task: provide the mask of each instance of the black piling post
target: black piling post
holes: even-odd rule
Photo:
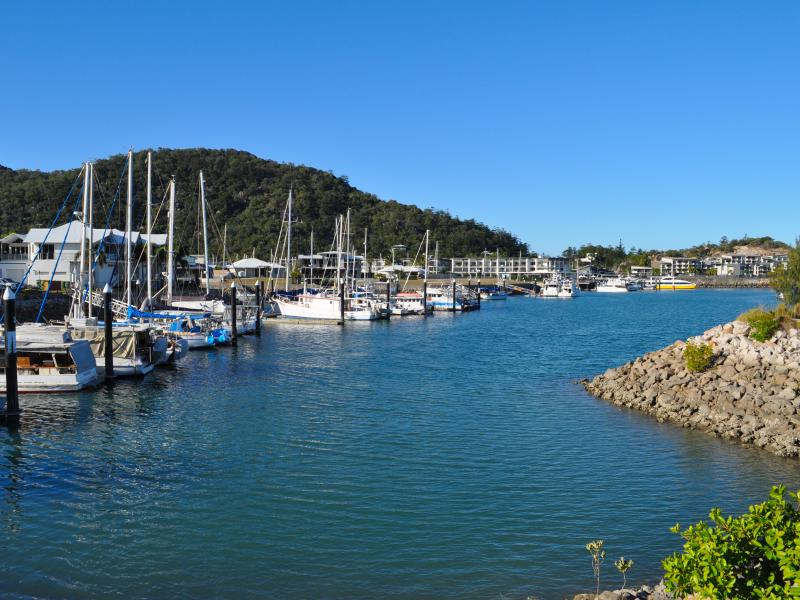
[[[231,332],[232,337],[231,340],[231,344],[235,346],[237,345],[237,338],[238,334],[237,327],[237,290],[236,283],[235,280],[232,284],[230,289],[231,293],[231,325],[232,323]]]
[[[344,324],[345,316],[345,293],[344,284],[340,284],[340,316],[341,324]]]
[[[452,309],[454,313],[456,310],[456,281],[457,280],[453,279],[452,286]]]
[[[108,282],[104,287],[103,291],[104,301],[104,349],[105,371],[105,381],[108,382],[114,378],[113,361],[113,341],[112,324],[113,320],[112,309],[112,290]]]
[[[481,305],[481,282],[479,279],[477,282],[477,308],[480,309]]]
[[[18,385],[16,329],[15,314],[15,294],[11,287],[7,286],[3,295],[4,311],[5,368],[6,388],[6,404],[5,417],[8,422],[18,422],[20,413]]]
[[[423,296],[422,300],[423,308],[423,315],[427,315],[427,281],[423,281]]]
[[[262,300],[262,285],[260,281],[258,281],[255,286],[256,314],[256,318],[255,329],[256,335],[261,335],[261,322]]]

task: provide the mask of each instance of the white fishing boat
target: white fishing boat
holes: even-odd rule
[[[571,279],[565,278],[561,280],[560,285],[558,292],[558,298],[571,298],[576,297],[580,295],[580,288],[576,281]]]
[[[626,293],[630,291],[628,284],[623,278],[610,278],[608,279],[598,281],[596,287],[596,291],[600,293]]]
[[[542,285],[540,296],[544,298],[558,298],[561,291],[561,283],[558,278],[552,277],[552,278],[545,280]]]
[[[341,298],[333,292],[323,292],[316,294],[299,294],[292,296],[277,296],[274,300],[280,311],[281,316],[288,318],[311,319],[317,320],[338,321],[342,320]],[[377,310],[365,306],[349,307],[347,299],[345,301],[344,320],[375,320],[379,318]]]
[[[74,391],[95,386],[100,382],[95,360],[88,342],[84,340],[74,340],[68,331],[62,327],[28,324],[18,325],[16,332],[17,352],[17,372],[19,393],[63,392]],[[0,336],[0,354],[3,358],[0,380],[0,391],[6,392],[5,357],[5,340]]]
[[[478,308],[477,299],[471,297],[462,286],[456,286],[454,298],[452,285],[436,288],[429,288],[428,293],[427,304],[435,311],[466,311],[473,310]]]

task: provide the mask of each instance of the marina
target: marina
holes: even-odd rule
[[[636,559],[635,581],[647,582],[658,576],[660,559],[677,548],[668,527],[704,517],[710,505],[741,512],[776,480],[800,486],[795,462],[670,425],[596,401],[572,381],[732,318],[749,307],[774,302],[774,294],[760,290],[699,290],[674,294],[585,294],[574,302],[531,301],[521,297],[483,305],[478,313],[434,313],[434,317],[351,322],[340,328],[304,322],[281,328],[268,318],[260,336],[245,336],[236,347],[189,353],[186,358],[139,379],[122,379],[97,391],[23,396],[23,416],[17,429],[0,429],[2,468],[7,475],[0,512],[6,527],[0,593],[68,597],[77,586],[89,597],[117,593],[127,597],[260,595],[346,597],[563,597],[565,588],[586,589],[592,583],[582,547],[588,537],[603,537],[610,551]],[[567,586],[561,574],[567,569],[574,575]]]

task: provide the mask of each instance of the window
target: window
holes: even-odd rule
[[[53,260],[55,257],[54,244],[43,244],[40,248],[40,252],[39,257],[44,260]]]

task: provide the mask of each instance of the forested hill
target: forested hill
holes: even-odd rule
[[[431,253],[435,241],[439,242],[439,256],[477,255],[486,249],[507,254],[527,253],[527,246],[510,233],[492,229],[473,220],[456,219],[445,212],[383,200],[350,186],[347,179],[313,168],[264,160],[244,151],[197,149],[160,149],[153,152],[154,203],[158,204],[164,195],[170,176],[175,175],[177,184],[177,203],[176,238],[181,251],[196,252],[198,240],[198,172],[203,169],[209,212],[209,230],[212,253],[219,254],[222,245],[217,233],[227,222],[227,247],[230,256],[255,253],[259,258],[268,259],[280,229],[290,185],[294,188],[293,245],[295,254],[307,251],[312,227],[315,235],[315,250],[327,249],[332,239],[335,217],[351,208],[351,227],[354,243],[359,250],[363,247],[364,227],[369,229],[369,256],[390,254],[391,245],[405,244],[413,257],[426,229],[431,231]],[[45,227],[49,225],[80,170],[48,172],[0,169],[0,233],[25,232],[31,227]],[[125,168],[126,154],[95,161],[95,227],[104,227],[103,214],[111,204],[119,186],[120,196],[113,208],[112,227],[124,228],[126,178],[119,179]],[[146,150],[134,154],[135,218],[137,226],[143,224],[145,211],[146,169]],[[161,213],[154,231],[166,232],[166,207]],[[65,222],[72,209],[63,213],[60,223]],[[75,199],[80,192],[80,182],[73,193]]]

